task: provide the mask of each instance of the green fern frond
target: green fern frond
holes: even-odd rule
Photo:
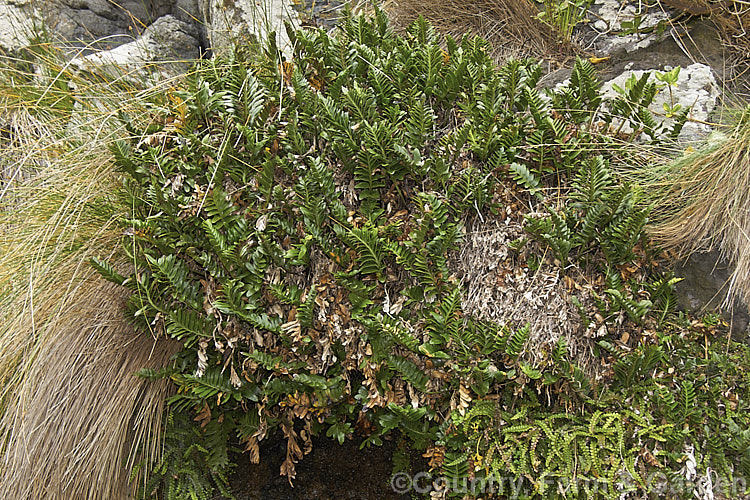
[[[154,277],[167,283],[181,301],[196,310],[200,308],[197,299],[198,285],[190,279],[190,271],[184,261],[178,258],[175,254],[164,255],[156,259],[150,255],[146,254],[147,261],[154,267]]]
[[[308,291],[306,299],[301,303],[297,309],[297,319],[302,327],[307,328],[312,328],[314,324],[315,318],[314,312],[316,303],[317,293],[317,289],[313,284]]]
[[[167,334],[172,338],[183,341],[186,348],[192,347],[201,338],[210,338],[215,328],[210,321],[203,318],[200,314],[195,311],[184,309],[178,309],[171,312],[165,322],[166,330]]]
[[[526,324],[514,332],[507,341],[505,352],[510,358],[516,359],[523,351],[530,334],[530,325]]]
[[[537,194],[541,187],[541,182],[525,165],[517,163],[513,163],[508,167],[515,182],[528,190],[533,194]]]
[[[405,380],[420,390],[425,390],[429,379],[422,369],[414,363],[403,357],[400,356],[390,355],[387,361],[389,368],[397,371],[402,375]]]
[[[382,279],[385,268],[386,249],[382,239],[378,233],[378,228],[373,226],[366,226],[361,228],[353,228],[340,234],[341,239],[351,248],[357,252],[357,263],[362,275],[373,274]]]
[[[121,286],[126,279],[127,278],[116,271],[107,261],[103,261],[95,257],[92,257],[89,262],[90,262],[91,266],[95,269],[107,280],[117,284]]]

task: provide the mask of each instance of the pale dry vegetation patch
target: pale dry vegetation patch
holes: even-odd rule
[[[104,281],[89,265],[91,257],[109,257],[127,268],[127,258],[115,251],[123,233],[118,221],[127,214],[116,209],[117,174],[108,151],[109,142],[123,134],[117,113],[129,113],[148,120],[147,94],[128,84],[99,75],[76,74],[50,46],[40,46],[27,53],[28,60],[4,58],[0,61],[0,142],[3,152],[0,158],[0,379],[2,383],[0,431],[4,445],[0,459],[0,481],[8,498],[26,499],[127,498],[135,486],[129,478],[137,463],[156,460],[165,402],[171,390],[166,380],[155,383],[135,375],[140,368],[164,368],[176,350],[176,344],[135,333],[122,314],[125,297],[120,289]]]
[[[569,297],[576,294],[581,302],[593,308],[592,302],[583,290],[590,278],[579,272],[580,293],[568,287],[574,281],[568,276],[572,271],[563,272],[560,266],[554,265],[552,255],[535,242],[526,242],[521,249],[515,251],[514,246],[528,239],[528,234],[523,228],[522,221],[508,219],[477,222],[468,232],[459,252],[457,264],[467,291],[463,304],[466,313],[480,319],[501,324],[529,325],[530,334],[522,357],[533,365],[541,365],[560,339],[564,339],[573,358],[593,378],[600,374],[596,372],[598,360],[593,357],[590,348],[595,325],[584,326],[580,314]]]
[[[652,168],[644,170],[644,174],[657,194],[657,207],[654,212],[650,232],[658,243],[684,257],[694,252],[717,250],[735,267],[728,284],[725,305],[734,296],[740,297],[746,304],[750,301],[750,112],[746,109],[736,126],[725,135],[717,134],[702,148],[692,153],[687,154],[659,169]]]
[[[538,20],[539,9],[531,0],[470,0],[463,2],[455,2],[443,0],[424,2],[417,0],[390,0],[384,6],[397,27],[405,28],[417,17],[421,15],[443,34],[459,39],[466,33],[486,39],[492,52],[490,55],[497,61],[503,61],[511,58],[534,57],[552,60],[563,60],[572,56],[574,52],[574,48],[570,41],[562,41],[552,27]]]

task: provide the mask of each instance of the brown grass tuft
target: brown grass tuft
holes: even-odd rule
[[[38,341],[17,354],[21,357],[18,368],[23,377],[18,383],[0,423],[6,443],[0,478],[7,499],[122,499],[130,497],[130,474],[136,461],[156,456],[165,401],[171,389],[168,379],[153,383],[134,374],[143,367],[164,368],[180,345],[137,333],[123,320],[122,309],[125,297],[122,288],[90,275],[68,292],[47,324],[36,325],[40,311],[34,307],[37,318],[31,319],[32,311],[28,309],[16,323],[13,333],[24,338],[34,329]],[[57,304],[58,290],[44,290],[34,296],[38,304]],[[150,449],[138,449],[145,443]]]
[[[460,40],[464,33],[479,36],[489,41],[494,59],[500,61],[510,58],[535,57],[552,60],[562,60],[573,55],[573,46],[568,42],[560,42],[557,34],[551,27],[537,20],[538,8],[529,0],[469,0],[462,2],[439,0],[427,2],[416,0],[392,0],[385,3],[385,9],[398,27],[404,28],[421,15],[443,34],[448,34]]]
[[[716,137],[702,149],[679,159],[668,165],[664,171],[657,171],[659,175],[648,182],[657,193],[657,206],[653,214],[650,232],[656,242],[684,257],[693,252],[717,250],[735,267],[729,281],[725,306],[734,295],[750,304],[750,108],[747,108],[736,127],[726,136]]]
[[[122,231],[117,228],[115,206],[106,196],[113,191],[114,179],[105,146],[100,144],[96,154],[83,156],[81,151],[61,152],[50,136],[37,136],[37,141],[26,138],[18,144],[34,146],[20,157],[12,148],[6,149],[12,172],[24,172],[11,183],[0,201],[0,401],[0,438],[4,444],[0,458],[0,479],[6,499],[117,499],[130,497],[129,475],[138,460],[155,460],[165,400],[172,390],[168,381],[153,383],[134,375],[140,368],[163,368],[178,348],[174,343],[135,333],[123,316],[124,291],[96,275],[87,262],[91,256],[115,257]],[[25,131],[35,135],[39,129],[31,126]]]
[[[127,259],[117,253],[123,233],[117,222],[128,214],[128,207],[122,207],[117,197],[118,181],[107,145],[124,134],[117,111],[148,119],[148,95],[137,86],[130,87],[124,78],[114,82],[106,77],[73,73],[50,47],[40,45],[33,72],[25,61],[0,58],[0,283],[0,481],[5,499],[129,499],[135,486],[128,481],[138,460],[158,460],[158,446],[165,401],[172,389],[168,380],[154,383],[134,375],[140,368],[164,368],[179,346],[132,331],[123,314],[124,291],[100,278],[88,263],[92,256],[115,261],[127,269]],[[166,80],[150,92],[163,94],[170,82]]]

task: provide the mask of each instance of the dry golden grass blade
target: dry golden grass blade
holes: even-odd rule
[[[23,376],[1,422],[7,443],[0,476],[7,498],[24,499],[127,499],[130,493],[129,476],[136,459],[156,456],[162,414],[171,383],[167,380],[152,382],[138,377],[134,374],[143,367],[164,368],[179,347],[176,343],[136,334],[123,319],[122,312],[125,297],[120,287],[105,282],[95,275],[83,280],[68,294],[61,309],[48,324],[37,327],[38,342],[22,354],[21,365]],[[56,290],[49,290],[36,295],[36,300],[47,304],[55,302]],[[24,336],[31,327],[29,313],[16,326],[18,335]],[[150,450],[133,449],[143,444],[151,446]]]
[[[750,108],[747,108],[734,129],[727,136],[717,136],[701,150],[685,156],[666,166],[650,183],[657,193],[657,203],[650,229],[653,238],[666,249],[670,249],[685,257],[694,251],[708,251],[716,249],[735,267],[728,285],[727,299],[737,296],[750,305]]]
[[[573,55],[574,49],[569,41],[562,42],[551,27],[539,21],[537,17],[539,11],[531,0],[469,0],[461,3],[441,0],[426,2],[416,0],[390,0],[384,7],[394,21],[396,26],[405,27],[421,15],[443,34],[449,34],[459,40],[464,33],[480,36],[489,41],[492,48],[492,57],[499,61],[514,58],[533,56],[551,60],[563,60]]]
[[[174,343],[135,333],[123,316],[124,291],[100,278],[87,262],[95,256],[126,263],[117,251],[123,233],[117,222],[129,211],[117,203],[118,183],[107,144],[124,133],[116,115],[119,111],[148,120],[148,96],[118,77],[116,83],[102,75],[76,74],[46,46],[38,48],[33,63],[0,58],[0,231],[0,440],[0,479],[6,499],[127,499],[135,486],[127,481],[138,460],[156,461],[165,400],[172,390],[168,381],[151,382],[134,375],[141,368],[164,368],[178,347]],[[164,86],[150,91],[164,93]]]

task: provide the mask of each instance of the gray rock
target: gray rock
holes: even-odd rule
[[[175,3],[170,12],[172,16],[179,20],[190,24],[197,23],[199,24],[203,22],[201,16],[200,0],[176,0]]]
[[[94,49],[109,49],[128,42],[141,33],[153,22],[160,17],[171,12],[175,5],[175,0],[160,1],[156,0],[59,0],[44,3],[43,11],[47,24],[56,37],[76,47],[90,47]]]
[[[212,49],[220,52],[232,46],[233,40],[265,40],[269,32],[275,31],[277,35],[277,42],[280,49],[287,52],[292,49],[283,23],[288,20],[294,27],[299,24],[297,13],[291,8],[291,0],[200,0],[202,15],[206,25],[206,32],[208,43]]]
[[[621,53],[629,53],[646,48],[663,38],[663,34],[651,29],[670,17],[661,9],[652,7],[647,11],[643,3],[627,0],[595,0],[589,11],[589,28],[593,31],[593,36],[589,37],[588,48],[594,49],[599,56]],[[623,23],[633,23],[636,18],[640,18],[639,29],[646,33],[621,34],[624,30]]]
[[[291,49],[284,24],[286,20],[296,27],[299,23],[297,14],[291,5],[292,0],[55,0],[51,1],[19,0],[0,0],[0,47],[6,51],[18,49],[29,42],[24,32],[31,32],[34,25],[30,20],[34,5],[39,7],[39,18],[43,19],[48,32],[68,49],[77,62],[99,64],[107,61],[125,65],[165,58],[180,58],[197,57],[200,53],[196,48],[209,47],[220,52],[232,46],[232,41],[265,40],[269,32],[276,31],[279,48],[287,51]]]
[[[707,137],[711,130],[710,126],[701,122],[707,121],[716,104],[721,92],[720,87],[717,83],[711,68],[707,65],[695,63],[681,69],[677,85],[673,86],[671,93],[666,86],[657,94],[649,109],[657,115],[665,115],[664,104],[670,105],[677,104],[681,105],[683,109],[690,109],[689,118],[696,121],[687,121],[678,139],[685,142],[697,141]],[[639,79],[645,71],[635,70],[625,72],[615,78],[604,83],[602,87],[604,97],[615,97],[619,94],[614,90],[614,84],[625,89],[625,83],[633,74]],[[652,75],[650,81],[656,82],[655,71],[665,72],[673,68],[665,67],[659,70],[650,71]],[[632,132],[632,128],[625,124],[622,131],[626,133]],[[671,118],[666,118],[666,123],[671,125]]]
[[[5,1],[0,1],[0,51],[5,52],[14,52],[29,44],[29,37],[33,35],[34,29],[34,20],[37,15],[30,1],[26,0],[7,0]]]
[[[731,307],[721,309],[722,304],[726,301],[727,289],[727,284],[732,271],[728,264],[720,258],[719,251],[708,253],[694,253],[684,262],[679,264],[676,269],[676,275],[684,279],[676,285],[678,307],[683,310],[698,313],[704,313],[720,310],[724,318],[731,326],[732,333],[735,340],[747,342],[750,338],[750,315],[747,308],[737,299],[731,301]]]
[[[200,53],[199,35],[193,26],[177,19],[170,15],[165,15],[158,19],[146,29],[142,36],[135,40],[112,49],[98,52],[82,57],[74,59],[71,64],[83,69],[99,66],[106,66],[115,70],[129,68],[139,68],[152,63],[164,63],[177,64],[181,61],[187,63],[199,57]]]

